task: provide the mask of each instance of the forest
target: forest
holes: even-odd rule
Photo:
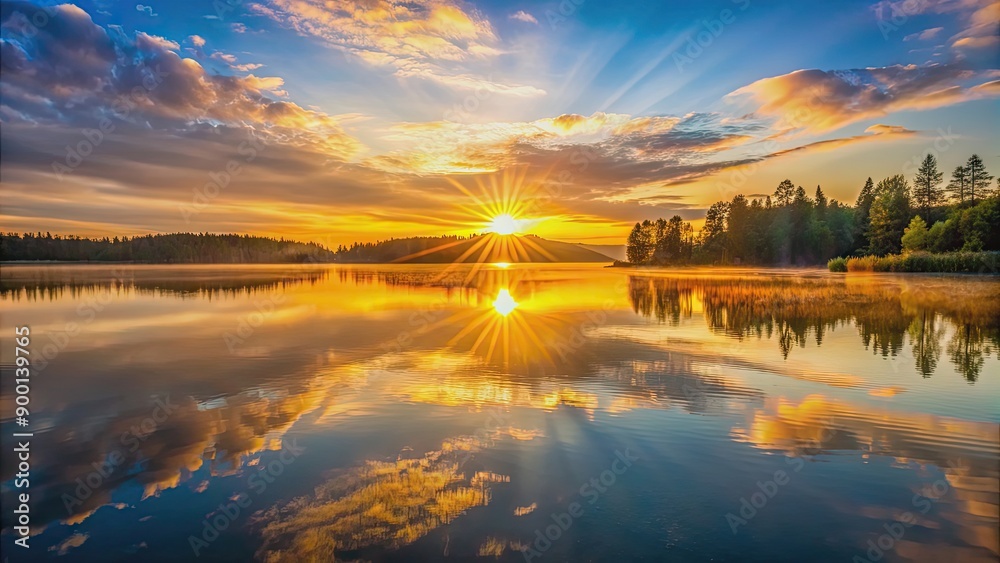
[[[832,259],[843,258],[845,269],[854,256],[858,269],[885,264],[884,269],[895,269],[893,261],[871,262],[862,257],[883,257],[909,254],[1000,251],[1000,197],[979,155],[974,155],[954,170],[946,186],[934,155],[926,155],[911,183],[902,175],[894,175],[876,183],[868,177],[854,205],[828,199],[819,185],[811,195],[788,179],[781,182],[770,197],[749,199],[742,195],[710,205],[702,231],[697,232],[679,216],[636,223],[627,239],[626,256],[630,265],[809,265],[826,264]],[[916,265],[928,271],[936,267],[925,260]],[[978,262],[963,270],[945,271],[981,271]],[[992,264],[997,256],[986,257]]]
[[[193,233],[155,234],[131,237],[93,238],[54,235],[40,233],[5,233],[0,236],[0,258],[4,261],[25,261],[30,260],[159,263],[279,263],[332,262],[335,254],[320,245],[250,235]]]

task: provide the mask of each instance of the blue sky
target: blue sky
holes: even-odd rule
[[[865,178],[909,172],[908,162],[933,149],[946,173],[977,151],[994,173],[1000,172],[997,132],[1000,54],[996,24],[1000,2],[989,0],[795,2],[740,0],[693,2],[516,2],[283,0],[218,2],[155,2],[3,3],[3,86],[4,200],[0,220],[4,230],[39,230],[88,235],[186,231],[230,231],[285,235],[332,244],[407,235],[471,232],[484,220],[468,209],[496,197],[482,187],[501,181],[501,189],[533,203],[519,208],[538,234],[569,240],[618,243],[633,221],[677,214],[695,222],[716,199],[770,192],[785,177],[812,190],[818,183],[833,197],[852,202]],[[104,117],[113,128],[80,163],[68,155]],[[558,171],[573,176],[556,197],[545,196],[542,187]],[[113,104],[138,86],[145,92],[125,116]],[[150,89],[141,85],[156,64],[171,71]],[[267,147],[251,160],[239,148],[250,138]],[[216,181],[234,158],[240,169],[225,182]]]

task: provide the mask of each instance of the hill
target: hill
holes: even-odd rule
[[[417,237],[384,241],[376,243],[357,244],[349,248],[338,248],[336,261],[344,263],[463,263],[482,262],[541,263],[568,262],[611,262],[612,258],[576,244],[548,240],[532,235],[517,235],[503,236],[490,233],[469,237],[446,236],[442,237]]]
[[[622,261],[626,260],[626,246],[622,244],[614,245],[610,245],[606,244],[602,245],[584,244],[580,244],[579,246],[606,256],[613,259]]]

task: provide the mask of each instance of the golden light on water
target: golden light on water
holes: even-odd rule
[[[493,302],[494,309],[501,315],[505,317],[515,310],[518,304],[511,295],[508,289],[501,289],[498,293],[497,297]]]

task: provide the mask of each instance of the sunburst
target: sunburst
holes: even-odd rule
[[[441,278],[449,274],[458,264],[473,264],[465,281],[470,281],[484,264],[557,261],[555,257],[529,236],[525,236],[541,219],[530,215],[538,212],[538,204],[532,194],[544,181],[530,183],[526,181],[527,167],[507,169],[500,173],[484,177],[476,177],[471,186],[467,186],[455,179],[449,178],[449,182],[465,196],[465,203],[457,203],[457,207],[471,220],[464,224],[477,224],[486,232],[471,239],[460,239],[399,258],[395,262],[404,262],[455,247],[463,247],[461,254],[440,273]]]
[[[501,235],[513,235],[522,231],[522,222],[509,214],[505,213],[497,216],[492,219],[488,226],[489,231]]]

